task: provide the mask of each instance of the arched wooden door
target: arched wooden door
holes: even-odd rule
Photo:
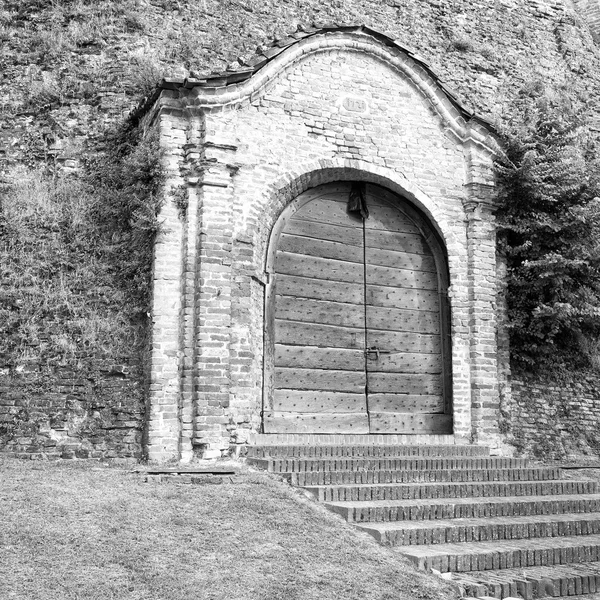
[[[288,214],[278,223],[272,240],[271,275],[266,309],[267,319],[265,354],[265,405],[263,424],[265,433],[368,433],[436,434],[452,432],[446,262],[441,243],[423,216],[406,201],[384,189],[370,184],[362,187],[369,217],[347,211],[352,183],[322,185],[300,196]]]

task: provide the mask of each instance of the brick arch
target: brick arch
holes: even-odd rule
[[[424,214],[440,237],[449,254],[454,254],[453,250],[460,247],[456,234],[440,206],[414,183],[401,176],[398,172],[363,161],[339,159],[319,160],[300,164],[295,171],[280,177],[267,186],[269,190],[264,207],[264,213],[269,219],[264,225],[264,229],[270,239],[273,229],[283,213],[293,200],[305,191],[316,186],[337,181],[362,181],[379,185],[408,200]],[[261,240],[261,255],[259,259],[263,269],[268,272],[270,240]]]
[[[170,231],[156,245],[152,375],[147,448],[151,458],[190,457],[194,449],[206,457],[216,455],[234,443],[243,443],[259,424],[263,362],[262,330],[268,279],[268,248],[274,225],[293,200],[311,188],[336,181],[358,180],[375,184],[402,197],[426,216],[446,248],[450,283],[448,294],[451,304],[454,435],[465,440],[476,434],[494,432],[497,401],[495,351],[495,259],[491,161],[495,140],[484,124],[454,101],[427,67],[406,50],[362,28],[319,32],[288,45],[245,78],[216,81],[169,83],[153,111],[168,150],[169,178],[165,190],[187,187],[190,205],[184,220],[173,202],[165,202],[162,214]],[[360,66],[360,55],[367,59],[364,72],[377,68],[367,87],[373,98],[385,98],[384,108],[367,103],[368,120],[363,124],[362,112],[330,112],[347,98],[355,97],[352,80],[343,84],[344,95],[337,94],[335,86],[323,97],[323,91],[336,73],[340,55]],[[306,101],[298,102],[299,111],[285,110],[286,91],[296,77],[307,78]],[[347,122],[351,132],[370,132],[355,138],[356,147],[337,142],[339,128]],[[319,127],[313,127],[313,101],[319,106],[326,101]],[[388,91],[393,80],[404,93]],[[406,131],[391,124],[410,123]],[[315,60],[299,63],[311,54]]]
[[[376,184],[406,199],[423,213],[431,226],[438,234],[445,253],[445,265],[449,273],[448,297],[450,305],[449,325],[451,333],[451,370],[458,378],[469,377],[470,366],[468,361],[469,341],[462,325],[468,318],[469,288],[464,278],[464,267],[468,263],[466,229],[463,222],[453,222],[448,219],[441,205],[397,171],[359,160],[348,160],[339,158],[308,161],[299,165],[293,170],[266,183],[261,205],[262,231],[256,247],[255,264],[259,272],[270,273],[269,257],[273,255],[277,239],[277,225],[294,199],[313,187],[337,181],[363,181]],[[453,385],[454,392],[453,405],[453,416],[455,423],[455,434],[464,436],[471,426],[471,415],[470,400],[465,390],[459,390]]]

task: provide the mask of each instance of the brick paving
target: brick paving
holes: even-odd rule
[[[596,481],[563,478],[561,468],[533,466],[524,460],[490,457],[486,448],[454,445],[418,446],[351,444],[344,445],[297,445],[257,446],[249,448],[248,463],[285,476],[290,483],[304,488],[327,507],[425,570],[450,574],[453,582],[459,585],[465,597],[486,598],[522,598],[567,597],[600,600],[600,495]]]

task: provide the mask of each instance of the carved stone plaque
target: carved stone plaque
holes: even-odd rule
[[[367,112],[368,108],[367,102],[361,98],[351,97],[345,97],[342,102],[343,108],[351,112],[362,113]]]

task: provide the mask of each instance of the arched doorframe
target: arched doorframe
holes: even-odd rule
[[[376,186],[380,193],[384,194],[389,204],[408,217],[417,227],[432,252],[436,267],[438,283],[440,328],[442,341],[443,381],[446,414],[452,414],[452,362],[450,305],[447,293],[450,283],[448,258],[441,229],[434,219],[423,210],[422,203],[414,201],[414,192],[399,193],[386,185],[382,185],[382,178],[378,176],[368,175],[367,180],[376,180],[369,184]],[[282,232],[294,214],[313,199],[320,188],[325,186],[322,175],[316,178],[316,185],[307,189],[291,200],[280,213],[271,230],[266,254],[265,269],[267,280],[265,299],[264,377],[262,400],[262,414],[269,410],[273,393],[274,301],[274,292],[273,277],[277,250]],[[344,177],[340,177],[340,181],[365,181],[364,174],[352,169],[344,172]],[[328,183],[333,183],[336,179],[327,177]],[[394,188],[400,187],[395,183]]]

